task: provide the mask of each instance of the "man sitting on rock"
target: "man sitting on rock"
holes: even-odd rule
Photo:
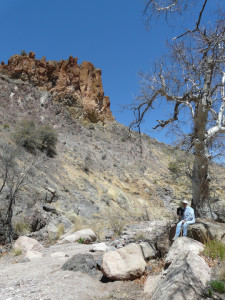
[[[188,201],[186,200],[184,200],[182,204],[183,204],[184,210],[183,216],[181,221],[177,224],[176,229],[175,237],[172,239],[174,240],[178,237],[179,237],[182,226],[183,226],[183,236],[187,236],[187,229],[190,224],[194,224],[195,222],[195,218],[194,209],[189,206],[188,205]]]

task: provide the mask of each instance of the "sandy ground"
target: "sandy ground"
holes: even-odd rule
[[[44,249],[42,258],[38,258],[31,261],[27,261],[20,256],[15,257],[11,254],[0,257],[0,299],[3,300],[54,300],[68,300],[111,299],[127,299],[132,300],[141,299],[145,299],[143,292],[143,287],[133,281],[103,283],[99,281],[100,276],[93,278],[86,274],[80,272],[66,271],[61,270],[61,266],[72,256],[79,253],[85,253],[89,252],[89,245],[85,245],[74,243],[73,244],[55,245]],[[67,253],[68,257],[52,257],[51,255],[57,252]]]

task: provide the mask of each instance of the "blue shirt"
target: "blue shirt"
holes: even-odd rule
[[[195,223],[195,216],[194,209],[189,206],[188,206],[184,209],[183,220],[188,221],[193,221],[191,222]]]

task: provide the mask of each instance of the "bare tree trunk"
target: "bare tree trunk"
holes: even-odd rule
[[[192,175],[192,197],[193,195],[192,205],[195,210],[197,216],[204,218],[212,218],[209,202],[209,155],[207,145],[207,129],[208,113],[209,109],[204,103],[204,97],[202,101],[199,102],[196,108],[194,120],[194,126],[195,130],[194,134],[195,138],[194,140],[195,156]]]

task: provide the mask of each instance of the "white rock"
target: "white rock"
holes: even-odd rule
[[[174,261],[179,254],[185,251],[190,251],[193,253],[198,255],[200,252],[204,250],[204,245],[201,243],[195,240],[185,237],[180,237],[176,239],[172,245],[165,259],[165,264],[168,265],[173,261]]]
[[[204,259],[198,255],[191,251],[184,251],[180,252],[172,262],[167,270],[163,272],[163,277],[158,284],[156,289],[151,298],[153,300],[169,300],[173,299],[180,300],[197,300],[201,299],[202,291],[205,290],[206,284],[210,279],[211,271]]]
[[[92,229],[85,229],[81,230],[69,235],[64,235],[62,239],[62,243],[67,242],[71,243],[74,242],[79,241],[80,239],[84,240],[82,241],[87,244],[95,241],[96,240],[96,236]]]
[[[149,276],[146,281],[144,287],[144,293],[147,293],[149,297],[149,299],[151,299],[150,296],[151,297],[159,284],[160,281],[162,277],[161,273],[160,275],[157,275]]]
[[[37,251],[27,251],[25,257],[29,259],[30,260],[38,259],[42,257],[43,256],[42,253],[41,253]]]
[[[146,263],[143,256],[142,251],[139,245],[133,243],[128,245],[121,249],[104,253],[103,258],[102,267],[102,271],[104,275],[111,279],[118,280],[125,280],[134,279],[139,277],[145,272]]]
[[[145,242],[141,242],[140,245],[142,249],[143,253],[145,259],[155,258],[156,255],[156,251],[149,243]]]
[[[56,252],[52,254],[51,253],[51,257],[61,258],[68,257],[68,255],[64,252]]]
[[[109,250],[109,248],[106,244],[102,242],[103,243],[94,244],[92,245],[89,251],[92,252],[100,251],[105,252]]]
[[[20,249],[24,252],[29,251],[39,251],[43,250],[43,246],[37,241],[36,240],[25,236],[20,236],[16,241],[13,246],[13,249]]]

